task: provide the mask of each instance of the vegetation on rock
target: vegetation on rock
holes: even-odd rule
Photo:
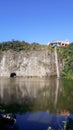
[[[41,50],[46,48],[46,45],[41,45],[38,43],[32,42],[34,43],[29,44],[28,42],[23,41],[11,40],[13,41],[4,42],[0,43],[0,50],[4,51],[7,50],[11,49],[15,51],[27,50],[25,51],[30,50],[28,51],[37,50]]]
[[[63,68],[61,74],[62,77],[70,79],[73,79],[73,43],[71,43],[71,44],[65,47],[58,47],[58,51],[60,60],[62,62],[63,66]]]

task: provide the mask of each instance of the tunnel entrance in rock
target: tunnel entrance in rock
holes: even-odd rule
[[[16,73],[14,72],[13,71],[10,75],[10,77],[16,77]]]

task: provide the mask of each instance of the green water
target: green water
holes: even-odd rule
[[[45,78],[22,78],[16,77],[18,78],[0,78],[0,112],[22,112],[22,113],[26,111],[48,111],[52,113],[56,113],[59,110],[63,110],[65,109],[71,111],[69,112],[73,112],[73,81],[64,79],[49,78],[51,79]]]

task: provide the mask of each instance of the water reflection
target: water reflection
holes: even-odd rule
[[[55,98],[55,107],[57,104],[58,97],[59,89],[59,85],[60,87],[59,83],[59,79],[57,77],[56,81],[56,85]]]
[[[9,103],[14,102],[23,103],[23,99],[24,101],[25,97],[32,98],[36,98],[38,95],[38,91],[43,89],[46,85],[45,86],[46,82],[46,81],[41,79],[41,80],[37,78],[15,78],[5,79],[1,78],[0,81],[0,103]],[[49,81],[47,85],[48,87],[49,83]]]
[[[61,80],[53,78],[49,79],[41,78],[20,78],[16,77],[18,78],[8,78],[10,79],[4,78],[0,78],[0,104],[10,104],[14,103],[23,104],[25,102],[32,101],[34,103],[33,107],[33,111],[36,110],[45,110],[53,112],[59,108],[64,107],[64,104],[67,105],[64,102],[66,97],[64,96],[66,96],[69,89],[68,84],[65,86],[65,81],[64,84]],[[72,92],[73,88],[71,87],[70,91]],[[69,96],[68,99],[70,100]],[[70,107],[73,108],[73,106]]]

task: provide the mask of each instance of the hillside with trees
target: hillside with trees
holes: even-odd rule
[[[0,50],[4,51],[7,50],[11,49],[15,51],[27,50],[25,51],[29,50],[27,51],[40,50],[45,49],[46,46],[44,45],[42,45],[38,43],[32,42],[34,43],[29,44],[29,43],[24,41],[12,40],[13,41],[9,41],[0,43]]]
[[[69,46],[63,47],[59,47],[58,50],[60,60],[63,64],[63,69],[61,73],[61,76],[65,78],[72,79],[73,79],[73,44],[72,42]]]

